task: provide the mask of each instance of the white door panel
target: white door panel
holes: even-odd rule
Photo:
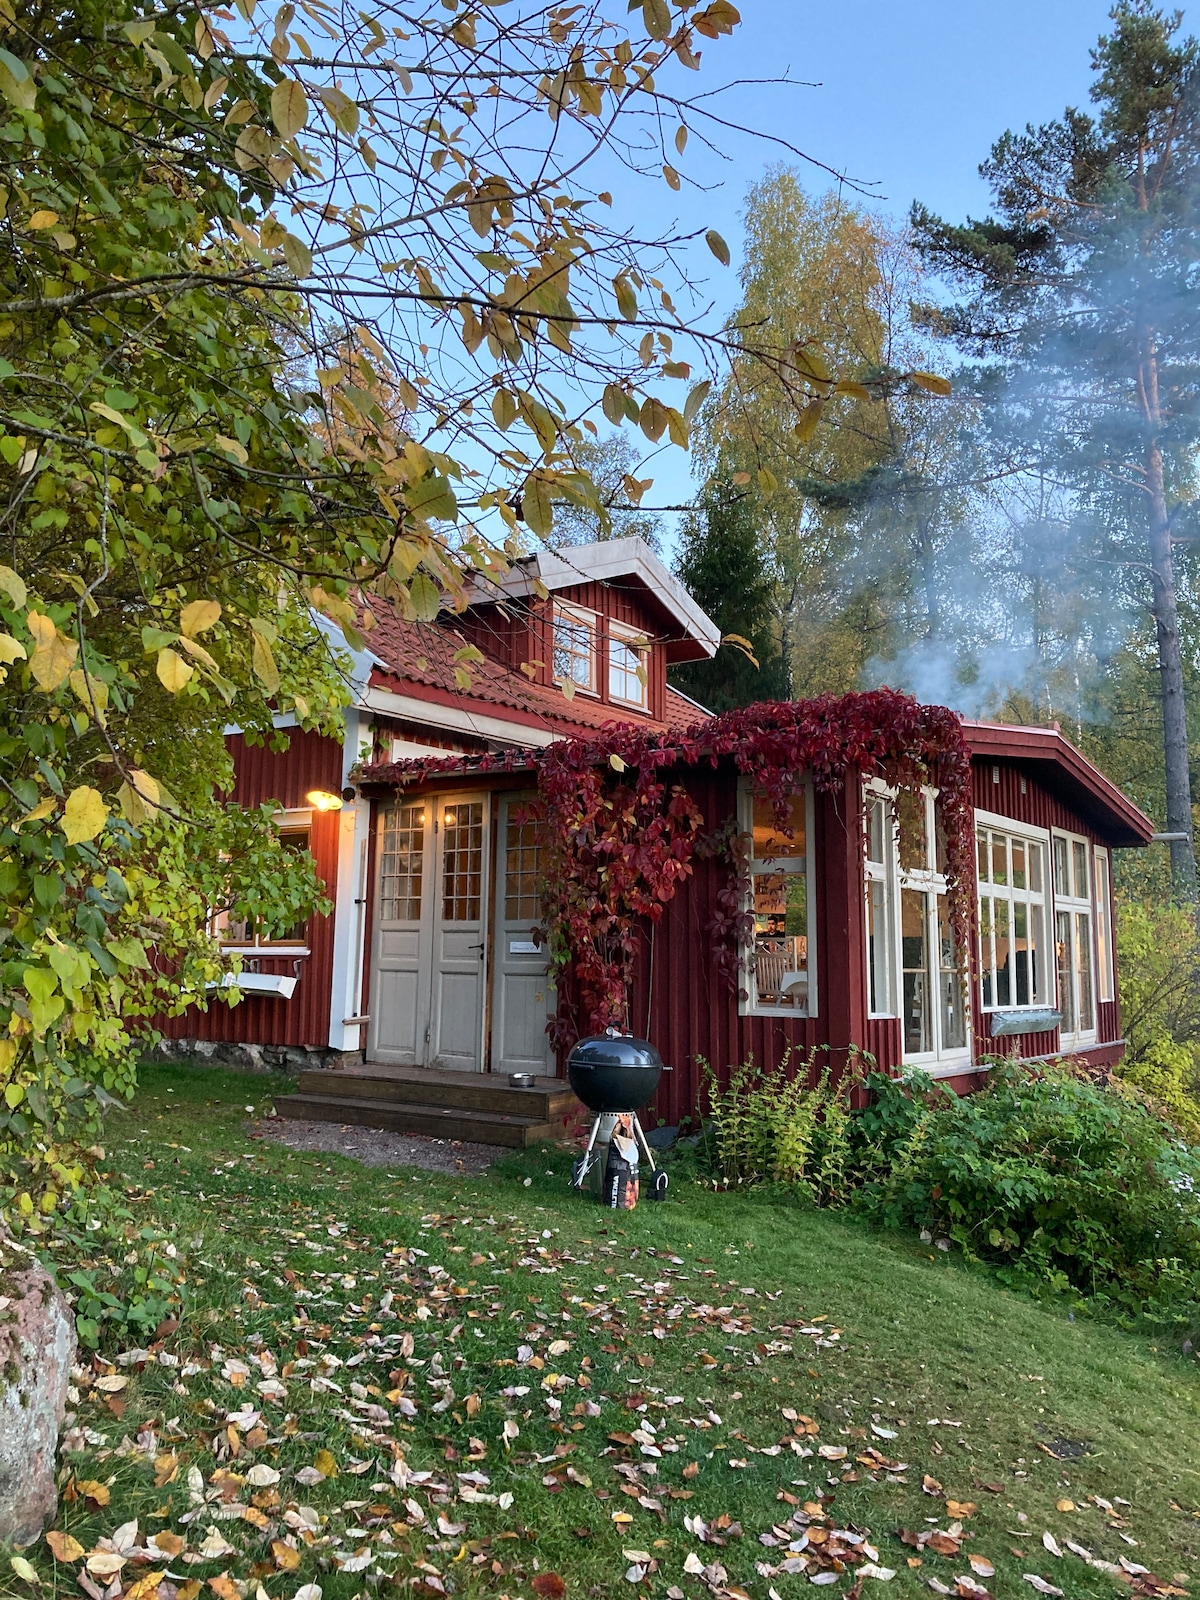
[[[553,1073],[554,1067],[546,1026],[556,1001],[540,924],[542,857],[536,825],[521,819],[522,808],[528,804],[528,796],[506,798],[500,806],[496,904],[491,1068],[496,1072]]]

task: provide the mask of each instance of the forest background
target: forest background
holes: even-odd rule
[[[1154,817],[1171,842],[1126,857],[1119,868],[1123,984],[1133,1075],[1192,1120],[1200,1078],[1200,1023],[1193,812],[1198,654],[1197,457],[1200,370],[1197,49],[1179,14],[1137,3],[1118,7],[1089,54],[1086,93],[1053,120],[1019,126],[977,153],[991,204],[981,218],[946,223],[917,199],[907,217],[888,212],[855,186],[791,162],[769,165],[746,190],[739,303],[728,324],[743,337],[816,339],[829,370],[860,377],[797,420],[759,372],[739,362],[706,402],[691,439],[696,501],[675,529],[652,510],[613,514],[612,533],[639,531],[670,550],[676,569],[728,634],[749,640],[749,653],[677,671],[676,684],[713,710],[775,696],[799,697],[887,683],[974,716],[1059,726]],[[588,444],[595,475],[616,507],[623,474],[645,477],[649,465],[616,437]],[[953,371],[953,396],[877,385],[889,372]],[[593,537],[604,528],[586,512],[559,537]]]

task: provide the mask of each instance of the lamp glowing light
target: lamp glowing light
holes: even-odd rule
[[[342,809],[343,801],[341,795],[328,791],[315,789],[307,793],[306,800],[314,809],[320,812],[333,812]]]

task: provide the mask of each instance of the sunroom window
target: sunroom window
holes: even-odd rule
[[[963,962],[953,932],[948,900],[945,837],[940,806],[932,789],[900,790],[896,800],[899,902],[899,940],[901,963],[900,1008],[905,1062],[936,1067],[947,1059],[965,1055],[968,1043]]]
[[[1045,870],[1046,840],[1004,827],[979,824],[976,831],[981,1000],[984,1011],[1045,1008],[1053,1005],[1052,975],[1047,957],[1047,904]]]
[[[1069,1044],[1091,1038],[1095,1034],[1094,969],[1092,918],[1091,852],[1087,839],[1057,831],[1052,837],[1055,945],[1062,1041]]]
[[[744,795],[744,825],[749,835],[753,925],[753,946],[747,953],[749,1009],[754,1012],[808,1016],[816,1011],[810,858],[812,792],[807,784],[791,796],[782,822],[771,802],[759,796]]]

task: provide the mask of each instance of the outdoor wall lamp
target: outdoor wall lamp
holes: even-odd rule
[[[306,793],[306,801],[316,810],[322,812],[331,812],[340,810],[344,803],[341,795],[328,791],[315,789]]]

